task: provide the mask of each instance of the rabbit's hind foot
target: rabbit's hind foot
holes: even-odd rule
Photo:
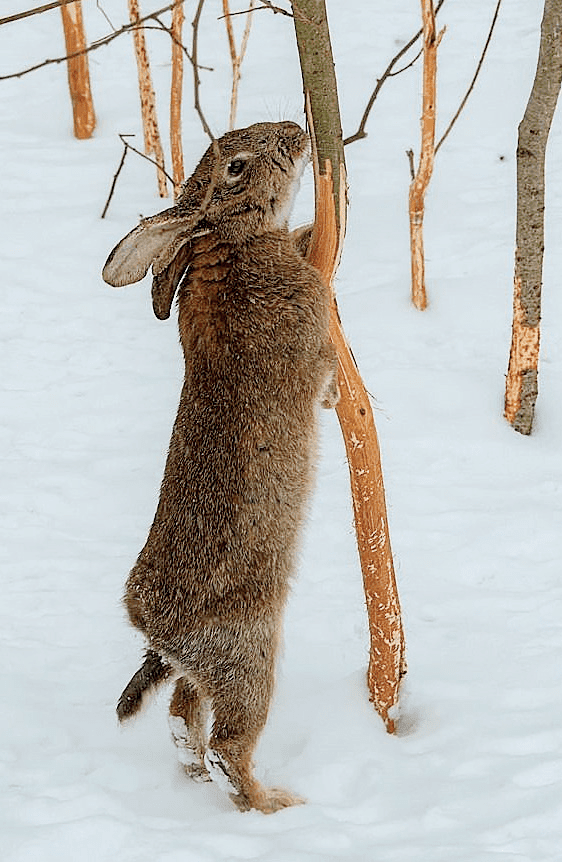
[[[267,814],[272,813],[284,808],[305,803],[304,799],[283,789],[275,788],[266,788],[253,778],[249,776],[244,780],[240,771],[230,767],[225,757],[213,749],[208,749],[204,759],[205,765],[212,780],[227,794],[238,809],[243,812],[255,809]],[[239,773],[238,777],[234,777],[237,771]]]
[[[185,773],[193,780],[197,782],[211,782],[211,777],[204,763],[202,754],[198,753],[195,742],[184,719],[180,716],[169,714],[169,724],[173,740],[176,746],[179,761]]]

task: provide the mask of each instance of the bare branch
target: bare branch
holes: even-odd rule
[[[241,75],[241,66],[246,52],[252,21],[252,14],[254,10],[254,0],[250,0],[250,5],[242,38],[240,49],[240,53],[238,55],[229,6],[229,0],[223,0],[223,8],[231,59],[232,67],[232,85],[229,124],[230,129],[234,128],[236,114],[238,93],[238,87]]]
[[[403,57],[422,35],[423,29],[420,29],[400,51],[395,56],[390,62],[380,78],[378,79],[374,90],[368,102],[357,130],[354,134],[344,139],[344,145],[350,144],[367,136],[365,129],[369,116],[375,101],[383,85],[388,78],[399,73],[392,71],[397,62]],[[440,0],[435,9],[436,15],[445,1],[445,0]],[[402,71],[403,71],[413,64],[408,64]]]
[[[105,37],[95,41],[84,49],[71,54],[45,60],[35,65],[15,73],[11,73],[7,75],[0,76],[0,81],[21,77],[48,65],[59,64],[94,50],[113,41],[124,33],[137,29],[142,26],[144,22],[152,19],[156,20],[158,16],[172,9],[183,0],[173,0],[175,1],[143,17],[139,18],[137,22],[125,24],[119,29]],[[1,19],[0,23],[4,23]]]
[[[300,19],[301,21],[308,22],[308,19],[301,13],[296,12],[292,13],[278,6],[276,6],[268,0],[258,0],[263,5],[259,6],[250,6],[248,9],[229,13],[229,17],[231,18],[243,15],[248,15],[250,12],[255,11],[269,10],[275,14],[280,14],[287,17]],[[217,19],[220,20],[227,16],[224,14]]]
[[[205,132],[212,142],[216,141],[213,134],[202,110],[200,102],[200,82],[198,60],[198,31],[200,19],[205,0],[199,0],[197,8],[192,24],[192,44],[191,57],[193,72],[194,94],[194,106]]]
[[[413,66],[422,55],[424,49],[420,49],[420,50],[410,62],[406,65],[395,71],[390,73],[389,76],[390,77],[398,76]]]
[[[111,200],[113,196],[117,181],[121,171],[124,165],[127,153],[129,149],[125,141],[123,151],[119,165],[114,175],[113,179],[107,199],[103,210],[101,216],[102,219],[104,219],[108,210]]]
[[[168,180],[173,183],[173,178],[166,172],[164,168],[160,165],[152,158],[131,145],[125,138],[136,136],[133,134],[119,133],[118,136],[122,143],[124,148],[119,165],[114,175],[108,196],[102,213],[100,218],[105,218],[110,203],[113,196],[118,178],[124,165],[127,153],[130,150],[155,166],[164,173]]]
[[[269,0],[260,0],[263,8],[267,8],[275,14],[280,14],[289,17],[296,17],[286,10],[280,7],[275,5]]]
[[[97,8],[106,20],[109,25],[114,32],[116,29],[100,2],[100,0],[96,0],[96,6]]]
[[[460,104],[458,109],[449,124],[446,130],[435,147],[435,155],[439,149],[446,139],[462,111],[474,87],[484,61],[492,36],[498,16],[502,0],[498,0],[487,38],[473,78],[465,95]]]
[[[134,134],[119,134],[118,136],[126,148],[127,148],[155,166],[162,172],[169,181],[173,183],[173,179],[167,172],[164,168],[159,165],[157,161],[133,146],[124,139],[127,137],[134,137]]]
[[[70,3],[75,2],[75,0],[54,0],[54,1],[32,9],[5,17],[0,19],[0,25],[20,20],[48,11],[61,7]]]

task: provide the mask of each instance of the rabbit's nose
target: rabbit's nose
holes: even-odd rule
[[[292,136],[297,137],[304,134],[303,129],[296,123],[292,121],[284,121],[280,124],[284,133],[288,136]]]

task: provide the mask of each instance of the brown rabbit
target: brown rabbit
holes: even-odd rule
[[[284,790],[264,788],[253,776],[252,753],[266,721],[271,696],[284,606],[295,565],[297,541],[314,473],[317,405],[332,406],[337,402],[334,352],[328,340],[329,294],[318,272],[302,258],[287,227],[288,216],[309,151],[308,137],[295,122],[262,123],[228,133],[210,146],[173,207],[142,222],[115,247],[102,271],[105,280],[116,287],[142,279],[152,264],[154,313],[167,318],[178,284],[179,332],[185,359],[185,377],[155,517],[147,540],[127,580],[125,602],[131,622],[145,634],[149,646],[144,664],[124,690],[117,709],[121,721],[138,711],[145,693],[167,679],[177,680],[170,708],[173,735],[188,775],[220,784],[240,810],[256,808],[266,813],[303,801]],[[213,717],[208,739],[207,712]]]

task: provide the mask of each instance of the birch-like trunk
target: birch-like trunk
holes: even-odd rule
[[[516,431],[527,435],[531,433],[538,390],[538,368],[540,336],[541,297],[544,244],[545,159],[548,137],[562,81],[562,0],[545,0],[537,69],[531,93],[519,130],[517,152],[517,217],[512,336],[505,396],[505,415]]]
[[[404,637],[390,543],[379,447],[369,398],[342,328],[333,287],[333,280],[339,261],[345,233],[347,198],[346,175],[336,81],[325,4],[324,0],[293,0],[292,4],[315,164],[316,218],[309,250],[309,259],[323,275],[332,292],[330,334],[338,355],[340,398],[337,411],[344,439],[349,467],[357,539],[368,613],[370,636],[370,656],[368,678],[370,697],[390,733],[395,730],[394,709],[398,702],[400,680],[406,670]]]
[[[74,134],[77,139],[86,139],[92,136],[96,122],[90,83],[88,59],[87,53],[83,53],[76,56],[70,56],[67,62],[68,81],[73,113]],[[64,31],[66,51],[68,56],[86,50],[86,40],[84,31],[81,2],[77,2],[61,6],[61,12]]]

